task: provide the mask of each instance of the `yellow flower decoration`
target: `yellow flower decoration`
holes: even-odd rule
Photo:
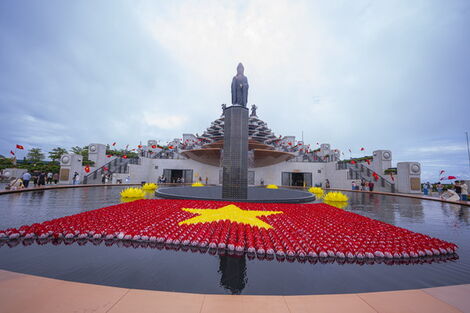
[[[315,194],[315,196],[319,199],[323,197],[324,192],[322,188],[318,187],[311,187],[307,190],[310,192],[314,194]]]
[[[270,184],[266,186],[266,188],[271,189],[278,189],[278,186],[273,184]]]
[[[205,185],[203,184],[202,183],[198,181],[198,182],[193,183],[191,186],[194,187],[201,187]]]
[[[120,193],[120,194],[122,198],[130,198],[137,199],[142,198],[145,196],[145,192],[142,189],[138,188],[130,187],[125,189]]]
[[[157,189],[158,187],[158,185],[154,183],[145,183],[142,187],[143,190],[147,191],[147,190],[151,191]]]
[[[324,197],[324,201],[327,202],[327,201],[332,202],[346,202],[348,201],[348,197],[344,194],[340,192],[328,192]]]
[[[325,201],[323,202],[329,205],[333,206],[340,209],[344,209],[346,206],[347,208],[348,202],[344,201],[340,202],[336,201]]]

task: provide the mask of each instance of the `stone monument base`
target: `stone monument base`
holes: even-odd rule
[[[177,187],[161,188],[157,189],[156,194],[157,197],[169,199],[181,199],[204,200],[216,200],[223,201],[246,202],[271,203],[298,203],[311,202],[315,200],[315,195],[309,192],[298,190],[282,188],[276,189],[269,189],[262,187],[247,187],[247,197],[240,199],[230,199],[222,198],[221,196],[222,186],[213,186],[197,187],[185,186],[183,187]]]

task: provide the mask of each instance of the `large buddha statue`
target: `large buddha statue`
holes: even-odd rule
[[[244,67],[240,62],[237,67],[237,75],[233,77],[232,84],[231,83],[232,103],[234,105],[238,105],[246,107],[247,104],[248,90],[249,87],[247,78],[244,74]]]

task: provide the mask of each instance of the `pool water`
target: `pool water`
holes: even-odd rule
[[[243,256],[202,253],[198,250],[158,248],[120,242],[112,245],[87,243],[83,246],[76,243],[70,245],[49,243],[44,245],[33,244],[26,246],[22,244],[12,247],[4,242],[0,248],[0,269],[73,281],[132,288],[169,291],[222,294],[265,294],[278,295],[346,293],[422,288],[458,284],[470,283],[470,220],[469,207],[427,200],[362,193],[347,193],[351,200],[346,210],[378,220],[457,244],[459,248],[458,257],[454,260],[391,265],[383,263],[366,264],[290,262],[286,261],[253,259]],[[108,186],[71,189],[49,190],[0,195],[0,229],[35,223],[120,203],[119,193],[124,187]]]

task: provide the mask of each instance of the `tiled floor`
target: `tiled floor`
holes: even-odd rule
[[[0,312],[14,313],[18,312],[51,313],[58,312],[62,313],[71,312],[107,312],[111,313],[132,312],[146,313],[155,312],[181,312],[188,313],[237,312],[249,313],[254,312],[286,313],[307,312],[346,312],[350,313],[397,312],[413,313],[418,312],[435,313],[470,312],[470,285],[462,285],[415,290],[339,295],[283,296],[247,296],[211,295],[152,291],[128,289],[70,282],[28,275],[19,274],[0,270]]]

